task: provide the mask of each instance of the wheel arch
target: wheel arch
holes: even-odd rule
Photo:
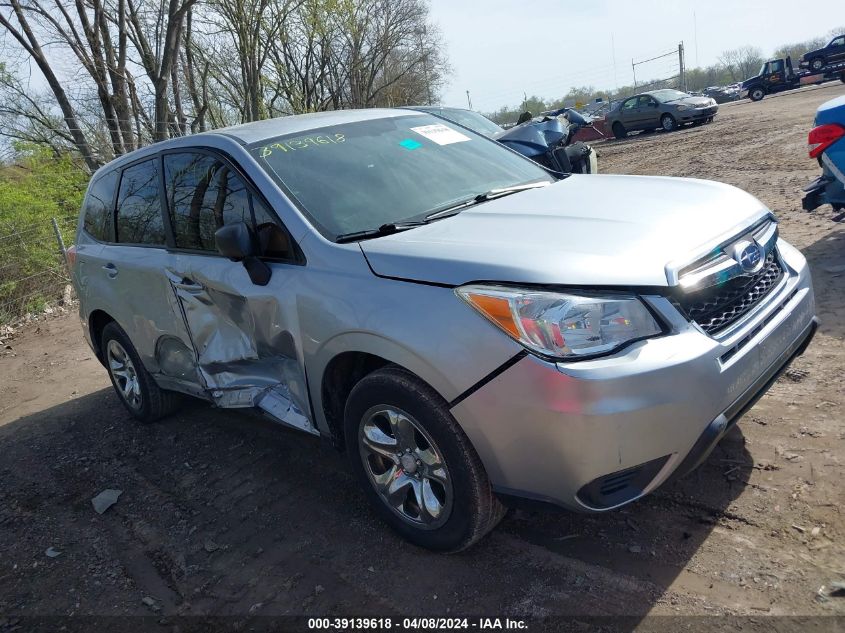
[[[394,341],[373,334],[357,332],[339,336],[328,342],[314,360],[312,364],[316,378],[311,384],[311,392],[317,427],[332,440],[333,444],[339,448],[343,446],[343,414],[345,405],[352,388],[365,376],[386,365],[394,365],[407,371],[429,386],[448,402],[461,392],[438,370],[410,349]]]
[[[91,344],[96,356],[101,363],[105,365],[105,360],[102,352],[101,345],[102,334],[104,329],[108,323],[113,322],[117,323],[116,319],[104,310],[96,309],[89,314],[87,319],[88,331]]]

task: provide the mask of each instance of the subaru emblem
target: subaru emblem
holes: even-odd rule
[[[761,247],[754,242],[744,241],[737,244],[734,248],[734,258],[739,264],[743,271],[747,273],[753,273],[758,271],[763,266],[763,253]]]

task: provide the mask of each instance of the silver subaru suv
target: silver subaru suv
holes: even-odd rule
[[[252,123],[155,144],[115,160],[95,173],[85,197],[75,245],[69,252],[85,335],[131,415],[145,423],[169,413],[184,393],[221,407],[257,409],[279,423],[326,438],[345,452],[376,512],[406,539],[429,549],[453,551],[468,547],[497,524],[509,502],[526,499],[593,513],[621,507],[694,468],[807,344],[817,329],[810,275],[803,255],[779,237],[775,217],[758,199],[728,185],[697,180],[603,175],[559,177],[489,139],[423,112],[377,109],[314,114]]]

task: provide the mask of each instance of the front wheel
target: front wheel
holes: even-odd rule
[[[756,87],[751,89],[749,93],[749,98],[753,101],[759,101],[763,99],[765,95],[765,91],[760,87]]]
[[[616,139],[624,139],[627,135],[627,131],[624,126],[621,122],[617,121],[612,126],[612,130]]]
[[[405,370],[389,365],[364,377],[353,389],[346,404],[344,417],[346,449],[352,466],[370,502],[380,517],[402,536],[416,545],[438,551],[460,551],[475,543],[495,526],[504,514],[504,508],[495,496],[481,461],[468,439],[449,412],[448,405],[433,389]]]
[[[677,127],[677,123],[674,117],[670,114],[664,114],[661,118],[661,125],[664,131],[669,132],[675,130]]]
[[[810,68],[814,71],[819,71],[823,68],[825,64],[825,60],[821,57],[817,57],[812,59],[810,63]]]

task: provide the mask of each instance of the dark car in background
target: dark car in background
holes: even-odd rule
[[[606,124],[617,138],[623,138],[631,131],[638,131],[662,129],[672,131],[685,124],[711,122],[718,111],[718,106],[715,100],[709,97],[695,96],[675,89],[662,89],[642,93],[625,99],[609,112],[606,117]]]
[[[838,62],[845,61],[845,35],[838,35],[831,40],[825,47],[805,53],[800,59],[799,66],[803,68],[808,68],[813,71],[820,71],[827,65]]]
[[[434,106],[413,106],[406,108],[431,114],[450,122],[458,124],[493,140],[555,172],[593,174],[598,172],[597,155],[592,147],[583,142],[575,142],[574,137],[579,130],[592,126],[592,119],[581,115],[570,108],[562,108],[533,117],[530,112],[524,113],[518,124],[506,130],[479,113],[461,108]]]

